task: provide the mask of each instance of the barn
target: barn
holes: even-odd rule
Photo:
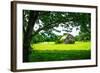
[[[62,43],[69,44],[74,44],[75,43],[75,39],[74,36],[68,33],[64,33],[64,34],[60,39],[59,41]]]

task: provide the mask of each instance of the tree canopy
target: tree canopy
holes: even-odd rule
[[[80,31],[82,32],[86,32],[90,33],[91,31],[90,32],[91,17],[90,13],[82,13],[68,12],[60,12],[46,11],[37,11],[25,10],[23,11],[24,15],[24,31],[27,32],[28,30],[28,26],[31,25],[30,22],[31,21],[31,22],[33,26],[33,27],[30,27],[31,30],[32,28],[32,34],[34,35],[38,33],[43,30],[44,31],[52,31],[52,30],[60,32],[61,31],[59,31],[55,29],[54,28],[54,27],[58,27],[60,24],[61,26],[66,28],[67,29],[62,31],[66,31],[68,32],[72,30],[72,27],[79,26],[80,26]],[[35,30],[34,25],[35,27],[35,23],[36,24],[39,26],[37,30]],[[31,20],[30,20],[32,17],[33,16],[32,22]],[[35,17],[34,19],[35,15],[37,15],[36,19]],[[69,27],[72,26],[71,28]]]

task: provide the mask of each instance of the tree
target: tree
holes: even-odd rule
[[[78,36],[76,36],[76,40],[83,41],[87,41],[88,39],[88,42],[91,38],[91,14],[89,13],[81,13],[77,14],[71,14],[69,15],[73,17],[73,21],[77,23],[78,23],[78,24],[80,27],[80,31]]]
[[[30,47],[31,35],[32,35],[33,28],[35,24],[35,22],[37,19],[38,18],[38,12],[37,11],[29,11],[29,12],[26,12],[26,13],[23,11],[23,13],[24,15],[23,15],[23,19],[24,19],[23,21],[25,22],[23,24],[24,27],[23,27],[23,34],[24,36],[23,36],[23,42],[25,42],[23,43],[23,62],[28,62],[30,60],[28,59],[29,58],[29,53],[31,49],[31,47]],[[27,23],[27,19],[24,18],[26,17],[26,13],[29,13],[29,17],[28,17],[29,19],[28,19],[28,23]],[[27,28],[26,27],[27,27]],[[26,29],[25,29],[26,28]]]
[[[53,30],[59,32],[61,32],[56,29],[53,27],[58,27],[60,24],[61,26],[66,28],[66,30],[62,30],[68,32],[72,30],[73,29],[69,27],[72,26],[72,27],[76,26],[80,26],[81,32],[90,32],[90,18],[91,20],[90,15],[89,13],[77,13],[65,12],[61,12],[45,11],[37,11],[27,10],[23,10],[23,27],[24,25],[23,30],[23,36],[24,34],[23,39],[23,49],[24,47],[23,52],[23,62],[28,62],[29,51],[31,50],[30,44],[31,42],[32,36],[36,36],[38,33],[42,31],[49,32]],[[35,27],[36,23],[39,27],[36,29]]]

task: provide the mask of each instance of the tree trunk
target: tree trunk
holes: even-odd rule
[[[24,33],[23,36],[24,34],[23,39],[23,62],[29,62],[29,56],[31,48],[30,44],[32,32],[33,30],[33,28],[38,17],[38,12],[36,11],[30,11],[29,16],[29,20],[27,28],[25,32],[22,33]]]

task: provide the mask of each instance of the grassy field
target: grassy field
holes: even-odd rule
[[[75,42],[75,44],[56,44],[53,42],[42,42],[44,43],[33,44],[32,47],[34,50],[89,50],[90,48],[90,42]]]
[[[29,60],[32,62],[47,61],[56,61],[60,60],[58,61],[63,60],[75,60],[86,59],[90,59],[91,58],[91,54],[90,47],[91,49],[90,45],[91,46],[90,42],[75,42],[75,44],[56,44],[53,42],[40,42],[42,43],[33,44],[31,45],[33,49],[33,50],[29,57]]]

